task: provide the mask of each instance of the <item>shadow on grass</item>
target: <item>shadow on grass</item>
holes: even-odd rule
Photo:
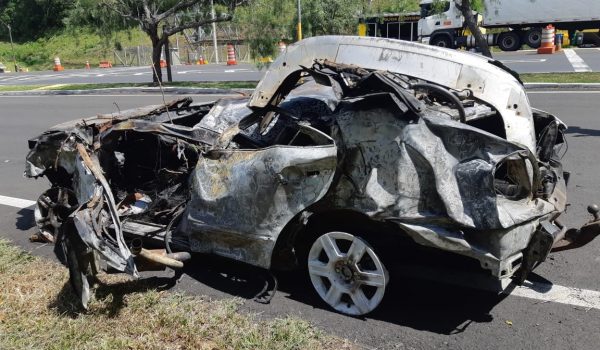
[[[444,271],[451,270],[481,271],[478,264],[471,260],[449,254],[420,250],[416,250],[411,254],[407,254],[388,264],[391,281],[386,290],[386,298],[379,308],[366,317],[359,318],[336,314],[336,320],[343,323],[361,322],[377,320],[415,329],[448,335],[463,333],[472,323],[488,323],[494,320],[490,311],[505,299],[508,295],[470,288],[461,287],[441,282],[436,282],[436,267],[444,266]],[[228,296],[236,296],[250,301],[262,293],[272,280],[272,274],[268,271],[248,265],[213,256],[195,255],[182,272],[185,281],[180,288],[197,295],[191,280],[196,281]],[[306,273],[302,271],[276,272],[279,293],[268,308],[272,308],[269,314],[289,314],[284,297],[307,306],[304,313],[311,313],[317,319],[329,319],[333,311],[316,295]],[[107,285],[100,284],[95,290],[96,298],[104,304],[100,309],[94,307],[94,313],[106,314],[110,317],[118,316],[123,307],[126,306],[125,295],[153,290],[169,290],[177,284],[178,277],[164,277],[173,271],[161,272],[159,276],[145,277],[139,280]],[[68,282],[50,306],[56,308],[58,312],[69,317],[76,317],[82,312],[78,304],[73,301],[77,299]],[[407,262],[429,264],[434,272],[424,278],[409,277],[395,272],[395,268]],[[213,293],[201,289],[201,293]]]
[[[100,302],[101,308],[94,307],[92,312],[96,314],[105,314],[108,318],[117,317],[122,309],[126,306],[125,296],[135,293],[143,293],[149,291],[157,291],[168,290],[175,286],[179,275],[172,277],[152,277],[118,283],[105,284],[99,281],[93,289],[95,294],[94,299]],[[63,286],[61,290],[53,301],[49,304],[49,308],[54,309],[60,314],[73,319],[86,312],[81,306],[78,297],[74,292],[68,280]]]

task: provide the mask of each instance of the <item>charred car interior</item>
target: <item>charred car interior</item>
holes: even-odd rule
[[[595,238],[598,231],[598,209],[590,206],[594,219],[581,229],[567,229],[557,219],[567,206],[566,185],[569,179],[560,162],[566,151],[565,125],[553,115],[531,108],[520,80],[497,62],[475,55],[387,39],[331,36],[306,39],[288,48],[272,66],[251,97],[234,97],[200,105],[185,97],[163,104],[70,122],[53,127],[30,142],[25,175],[34,179],[45,175],[52,187],[39,198],[35,214],[41,238],[54,242],[64,251],[73,287],[86,307],[95,275],[101,270],[127,273],[137,278],[139,271],[166,267],[180,269],[193,253],[211,253],[267,269],[304,269],[318,295],[333,309],[352,316],[372,312],[381,303],[389,278],[380,242],[398,238],[476,259],[484,270],[500,279],[513,278],[520,283],[553,250],[577,248]]]

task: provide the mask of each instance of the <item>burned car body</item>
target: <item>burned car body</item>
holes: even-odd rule
[[[137,275],[140,259],[177,268],[188,257],[185,252],[212,253],[269,269],[306,265],[314,288],[324,301],[340,312],[356,315],[371,312],[381,301],[389,278],[377,248],[379,239],[396,236],[408,237],[416,243],[478,259],[482,267],[498,278],[516,277],[521,282],[558,242],[566,248],[596,237],[596,222],[589,224],[587,229],[567,231],[556,219],[566,208],[566,177],[560,161],[566,127],[557,117],[531,108],[521,82],[498,63],[476,55],[387,39],[330,36],[307,39],[289,47],[272,66],[251,97],[229,98],[206,104],[195,104],[187,97],[165,104],[61,124],[31,141],[25,174],[30,177],[47,176],[53,188],[41,196],[35,218],[47,239],[58,239],[65,248],[74,285],[86,305],[90,279],[100,267]],[[162,253],[143,248],[155,241],[166,243]]]

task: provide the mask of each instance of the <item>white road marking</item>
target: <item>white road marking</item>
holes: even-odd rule
[[[405,265],[397,269],[402,275],[413,279],[433,281],[461,287],[481,290],[499,294],[503,294],[535,300],[542,303],[550,302],[564,304],[587,309],[596,309],[600,310],[600,292],[596,291],[577,288],[554,285],[550,283],[527,281],[522,286],[518,286],[512,283],[512,280],[506,279],[499,280],[489,275],[482,273],[459,271],[442,268],[436,268],[412,265]]]
[[[542,63],[547,61],[547,59],[532,59],[530,60],[500,60],[500,62],[505,63]]]
[[[422,279],[429,279],[435,281],[442,281],[451,284],[466,287],[470,287],[495,292],[499,291],[504,294],[546,302],[559,303],[587,309],[596,309],[600,310],[600,292],[596,291],[550,284],[549,283],[526,281],[523,286],[517,286],[509,283],[509,279],[502,282],[492,281],[489,277],[477,274],[459,273],[455,273],[451,271],[444,273],[427,268],[418,268],[406,266],[402,269],[406,275]],[[0,196],[0,204],[14,207],[22,209],[32,207],[36,202],[28,200],[4,196]]]
[[[600,292],[596,291],[562,286],[549,284],[526,281],[523,286],[518,286],[512,291],[509,289],[504,292],[507,294],[532,299],[539,300],[543,302],[550,302],[563,304],[590,309],[596,309],[600,310]]]
[[[18,198],[3,196],[0,195],[0,204],[3,205],[19,208],[21,209],[28,208],[36,204],[36,202],[28,200]]]
[[[566,57],[574,68],[575,72],[592,72],[592,70],[578,54],[572,49],[565,49],[563,50],[564,52]]]

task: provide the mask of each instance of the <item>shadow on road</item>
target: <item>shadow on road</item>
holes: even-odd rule
[[[583,128],[576,126],[569,126],[566,132],[568,134],[569,134],[574,137],[597,136],[600,136],[600,130]]]
[[[490,311],[507,296],[493,293],[424,280],[391,275],[391,282],[386,293],[387,297],[379,308],[363,320],[375,319],[419,330],[424,330],[441,334],[456,334],[465,331],[471,323],[487,323],[493,320]],[[185,271],[186,275],[203,284],[230,295],[250,300],[261,293],[269,283],[270,273],[261,269],[216,257],[201,256],[194,258]],[[278,293],[283,294],[288,298],[327,312],[332,312],[314,292],[308,278],[301,270],[293,272],[279,272],[275,273],[279,283]],[[357,319],[339,314],[340,319]],[[428,278],[435,279],[435,275]]]
[[[17,229],[22,231],[26,231],[34,227],[35,226],[34,211],[31,209],[22,209],[17,212],[17,216],[18,215],[16,220],[15,225]]]

